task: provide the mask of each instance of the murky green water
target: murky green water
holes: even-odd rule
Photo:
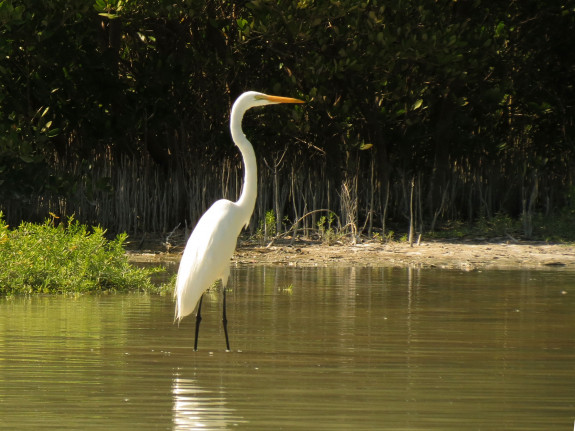
[[[231,429],[266,430],[572,430],[575,416],[575,274],[557,271],[500,271],[463,273],[458,271],[356,268],[296,268],[251,267],[232,270],[228,309],[232,352],[227,354],[220,319],[220,293],[206,296],[198,352],[192,352],[194,319],[189,317],[178,327],[173,324],[173,299],[139,294],[77,297],[41,297],[0,300],[0,429],[211,430]]]

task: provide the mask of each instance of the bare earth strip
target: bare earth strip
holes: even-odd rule
[[[354,245],[327,245],[314,243],[278,244],[269,247],[239,244],[232,261],[241,264],[272,264],[292,266],[332,266],[336,265],[355,266],[430,267],[466,270],[487,269],[539,269],[560,268],[564,270],[575,270],[575,245],[554,244],[514,241],[464,243],[466,242],[431,241],[410,247],[407,243],[394,242],[386,244],[371,242]],[[130,260],[144,262],[170,260],[179,260],[183,248],[179,246],[171,249],[169,253],[157,251],[159,247],[152,247],[155,251],[129,251]]]

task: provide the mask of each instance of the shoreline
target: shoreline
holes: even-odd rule
[[[543,242],[494,240],[488,241],[442,240],[426,241],[412,247],[407,243],[395,242],[384,243],[374,242],[365,242],[354,245],[348,245],[341,243],[330,245],[314,242],[297,241],[292,245],[287,242],[279,242],[267,247],[240,240],[231,262],[235,264],[298,266],[302,267],[331,266],[407,267],[453,269],[469,271],[487,269],[517,269],[534,270],[557,269],[571,271],[575,270],[575,244],[550,244]],[[161,263],[174,264],[179,262],[184,245],[172,246],[168,253],[163,246],[152,245],[139,250],[128,250],[129,261],[141,263]]]

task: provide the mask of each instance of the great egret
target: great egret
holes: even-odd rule
[[[176,318],[179,322],[184,317],[192,313],[197,306],[194,350],[197,350],[199,327],[201,320],[201,309],[203,294],[215,281],[221,279],[223,291],[223,323],[226,341],[226,349],[230,351],[227,327],[225,289],[230,272],[230,261],[236,246],[237,238],[243,227],[247,227],[255,206],[257,191],[257,166],[254,150],[242,131],[241,124],[245,112],[252,107],[282,103],[305,103],[298,99],[274,96],[251,91],[242,94],[235,102],[231,110],[230,125],[232,139],[241,152],[245,166],[243,190],[237,202],[222,199],[215,202],[201,217],[187,242],[178,271],[175,293],[176,301]]]

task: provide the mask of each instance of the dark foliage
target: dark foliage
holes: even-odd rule
[[[463,2],[321,0],[181,1],[125,2],[118,0],[30,2],[30,0],[0,2],[0,205],[11,225],[23,220],[43,220],[50,210],[63,215],[75,213],[82,222],[101,223],[113,230],[169,230],[186,219],[192,224],[209,204],[223,195],[235,199],[241,185],[241,162],[230,140],[227,123],[231,102],[247,89],[307,99],[309,103],[301,108],[274,108],[251,113],[243,125],[259,156],[262,181],[254,227],[271,207],[282,221],[285,215],[291,221],[316,208],[332,208],[344,223],[370,229],[384,226],[387,220],[405,225],[411,213],[419,230],[429,230],[448,220],[472,220],[504,213],[522,221],[525,236],[533,235],[535,217],[571,214],[575,207],[573,199],[574,146],[575,2],[534,0],[500,4],[478,0]]]

